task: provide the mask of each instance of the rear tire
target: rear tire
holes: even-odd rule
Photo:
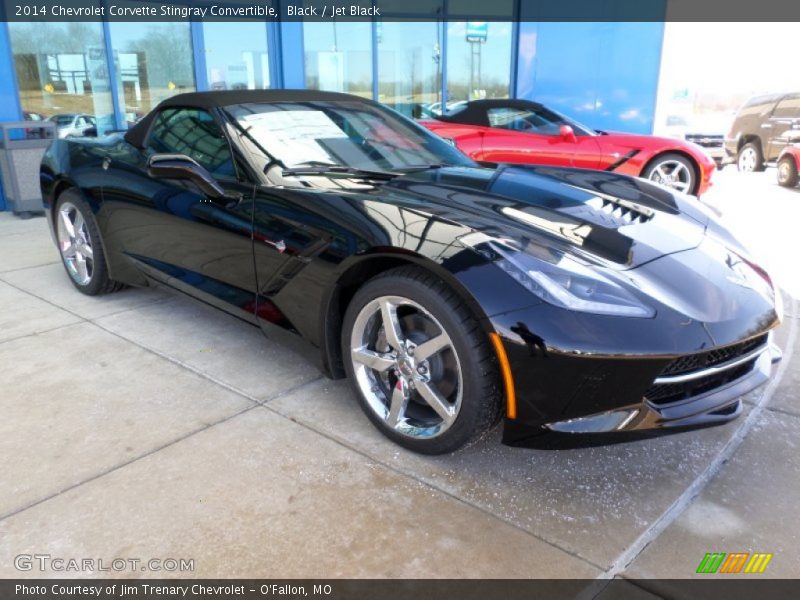
[[[58,198],[55,209],[55,219],[54,226],[56,233],[57,243],[63,264],[72,283],[81,292],[90,296],[106,294],[120,290],[122,285],[109,278],[106,260],[99,230],[91,209],[78,191],[74,189],[67,189]]]
[[[451,452],[482,437],[500,417],[501,389],[495,355],[489,340],[477,320],[458,295],[433,274],[416,267],[409,266],[392,269],[368,281],[356,293],[348,306],[343,323],[342,346],[343,360],[350,383],[366,415],[383,434],[405,448],[425,454],[439,454]]]
[[[760,172],[765,170],[764,158],[759,144],[750,141],[740,148],[737,155],[737,169],[741,172]]]
[[[794,160],[790,156],[786,156],[778,162],[778,181],[779,185],[790,188],[795,187],[798,183],[798,168]]]

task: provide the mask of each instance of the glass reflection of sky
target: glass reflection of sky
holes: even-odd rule
[[[208,81],[210,89],[267,89],[270,84],[266,25],[262,23],[248,22],[206,22],[203,26],[205,53]]]

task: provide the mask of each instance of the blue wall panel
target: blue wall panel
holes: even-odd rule
[[[7,22],[0,22],[0,121],[18,121],[21,117],[21,109],[17,92],[16,75],[14,69]],[[0,210],[5,210],[5,198],[0,184]]]
[[[303,24],[299,22],[282,22],[278,24],[280,41],[281,65],[281,80],[280,87],[291,89],[305,89],[305,75],[303,33]]]
[[[206,49],[203,26],[203,22],[191,21],[191,32],[194,60],[195,86],[197,91],[206,91],[209,89],[206,59]]]
[[[7,22],[0,22],[0,121],[15,121],[21,119],[21,109],[17,92],[16,75],[14,67]]]
[[[539,101],[594,128],[639,133],[652,133],[664,26],[659,22],[522,22],[518,37],[519,51],[516,93],[518,97]]]

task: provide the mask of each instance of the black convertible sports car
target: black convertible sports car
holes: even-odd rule
[[[386,436],[413,450],[434,454],[454,450],[504,418],[504,441],[512,443],[539,432],[611,432],[720,423],[739,415],[741,395],[766,381],[777,354],[769,339],[782,314],[771,279],[698,202],[646,181],[608,172],[541,167],[482,168],[430,132],[381,105],[349,95],[289,90],[187,94],[167,100],[124,135],[55,141],[44,156],[40,180],[53,234],[72,282],[84,294],[110,293],[125,285],[162,285],[190,295],[273,332],[292,333],[285,338],[304,341],[330,377],[348,376],[366,414]]]

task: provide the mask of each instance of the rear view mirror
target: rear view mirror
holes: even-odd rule
[[[209,199],[222,199],[225,195],[224,190],[208,171],[188,156],[177,154],[153,154],[148,161],[148,175],[156,179],[166,179],[187,180],[192,181]]]

